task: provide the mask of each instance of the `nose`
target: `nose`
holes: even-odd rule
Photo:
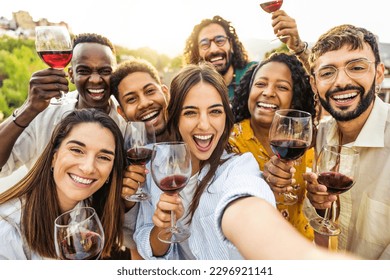
[[[92,72],[89,79],[91,81],[89,82],[98,83],[101,81],[101,77],[99,73],[95,72],[93,72],[93,74]]]
[[[339,67],[336,72],[334,80],[334,84],[345,84],[345,81],[349,81],[351,79],[347,73],[346,68],[344,67]]]
[[[146,97],[141,95],[140,98],[138,108],[141,109],[147,108],[153,104],[153,101],[150,99]]]
[[[263,89],[262,95],[269,97],[275,97],[276,95],[275,90],[274,92],[274,87],[273,87],[269,85],[268,87],[267,85],[267,87]]]
[[[88,175],[93,174],[96,168],[95,165],[95,157],[93,156],[88,156],[83,158],[81,163],[79,165],[80,170],[84,173],[82,174]]]
[[[200,114],[198,125],[197,127],[201,130],[206,130],[210,127],[210,123],[208,115],[204,113],[205,114]]]

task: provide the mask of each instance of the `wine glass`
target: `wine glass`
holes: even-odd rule
[[[72,43],[69,32],[66,27],[62,26],[37,26],[35,29],[36,38],[35,43],[37,52],[40,57],[49,67],[62,70],[68,65],[71,60],[72,56]],[[64,104],[64,94],[61,90],[61,98],[52,98],[49,104],[58,105]],[[75,102],[78,100],[69,98],[65,101],[70,102]]]
[[[311,145],[313,129],[312,124],[312,117],[310,113],[293,109],[283,109],[275,112],[275,113],[269,132],[269,138],[272,151],[281,159],[285,161],[296,160],[302,156]],[[298,201],[298,196],[292,192],[284,192],[281,197],[277,197],[277,204],[292,205]]]
[[[338,145],[325,145],[322,149],[317,159],[315,169],[318,176],[317,182],[327,187],[327,192],[331,194],[340,194],[349,190],[354,184],[358,175],[359,165],[359,152],[351,147],[346,147]],[[340,234],[340,229],[337,224],[330,219],[330,212],[328,207],[324,213],[324,218],[318,217],[310,220],[310,224],[315,231],[323,235],[332,236]],[[333,202],[331,208],[333,210]]]
[[[260,6],[264,11],[268,13],[272,13],[280,9],[283,3],[283,0],[276,0],[272,1],[266,0],[268,1],[261,1]],[[271,40],[271,42],[275,42],[274,41],[279,39],[279,40],[290,37],[287,35],[283,35],[285,36],[280,36],[275,39]]]
[[[58,257],[63,260],[87,260],[98,259],[100,256],[104,246],[104,232],[99,218],[95,210],[91,207],[77,207],[72,210],[66,212],[62,214],[55,219],[54,232],[55,248]]]
[[[151,123],[138,121],[139,122],[128,122],[126,128],[124,137],[124,141],[127,158],[129,164],[140,165],[146,165],[150,160],[152,156],[153,149],[153,145],[156,141],[155,132],[153,125]],[[136,193],[125,198],[130,201],[137,202],[148,200],[150,197],[150,195],[144,192],[140,186],[140,183],[138,182],[139,186]]]
[[[151,174],[154,181],[159,188],[164,192],[171,195],[178,193],[184,188],[190,179],[192,170],[190,150],[185,142],[164,142],[155,144],[151,164]],[[179,227],[176,223],[175,211],[171,211],[171,227],[161,231],[158,235],[158,239],[162,242],[167,243],[178,243],[184,241],[191,235],[187,228]]]

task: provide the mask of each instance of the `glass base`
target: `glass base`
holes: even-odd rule
[[[137,202],[145,201],[150,199],[150,195],[146,193],[141,192],[143,193],[137,193],[133,195],[129,196],[128,195],[125,199],[128,201]]]
[[[339,235],[341,231],[337,224],[329,220],[319,217],[317,218],[311,219],[309,223],[313,230],[320,234],[327,236],[335,236]]]
[[[75,98],[66,98],[60,97],[62,98],[57,98],[53,97],[52,99],[51,97],[50,104],[53,105],[57,105],[72,104],[77,102],[78,100]]]
[[[291,192],[286,192],[281,194],[276,197],[276,204],[285,205],[293,205],[297,203],[298,201],[298,196],[295,194]]]
[[[190,233],[188,229],[179,227],[172,227],[161,231],[158,235],[158,238],[161,242],[166,243],[179,243],[189,238],[191,234]]]

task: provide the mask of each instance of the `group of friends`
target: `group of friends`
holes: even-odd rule
[[[384,78],[385,68],[380,60],[377,39],[369,30],[348,24],[334,27],[321,36],[311,49],[300,38],[295,20],[281,10],[272,13],[272,25],[276,35],[290,35],[282,39],[291,53],[275,53],[260,62],[250,60],[231,23],[219,16],[204,20],[194,28],[186,43],[184,54],[186,64],[175,76],[169,86],[163,84],[155,67],[145,60],[134,58],[116,65],[115,50],[108,38],[95,34],[80,34],[74,38],[72,60],[67,75],[63,70],[45,69],[32,74],[27,101],[0,125],[0,176],[9,176],[22,165],[30,169],[23,179],[0,194],[0,259],[56,259],[53,228],[55,218],[62,213],[82,205],[94,207],[101,220],[105,235],[105,243],[101,258],[106,259],[121,257],[137,259],[390,259],[390,200],[389,185],[390,149],[389,106],[376,95]],[[192,171],[190,181],[179,195],[166,195],[150,179],[149,165],[127,165],[123,137],[127,121],[144,121],[154,125],[157,142],[184,141],[191,151]],[[312,146],[296,163],[283,161],[272,152],[269,141],[269,129],[276,110],[289,108],[310,112],[315,126]],[[311,171],[316,155],[324,144],[337,144],[354,147],[360,154],[359,178],[352,190],[338,196],[327,193],[326,187],[317,182],[317,175]],[[313,231],[309,224],[310,217],[318,216],[337,199],[339,203],[337,219],[342,233],[337,237],[336,248],[328,248],[331,241]],[[161,242],[157,237],[159,231],[170,226],[172,210],[179,221],[189,228],[191,235],[187,240],[175,245]],[[67,98],[77,98],[77,102],[49,106],[50,99],[68,91],[68,77],[77,89],[66,94]],[[152,196],[150,200],[136,203],[125,199],[140,187]],[[294,190],[298,195],[299,201],[292,206],[279,203],[281,193]],[[331,117],[320,121],[321,110],[328,112]],[[129,255],[120,253],[129,250]]]

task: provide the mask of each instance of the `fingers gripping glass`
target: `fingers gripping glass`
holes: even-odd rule
[[[339,67],[337,68],[333,66],[329,66],[321,67],[318,71],[314,72],[315,77],[321,82],[326,83],[333,83],[338,75],[340,69],[343,69],[346,74],[352,79],[358,79],[364,76],[370,70],[370,66],[373,62],[366,59],[360,59],[358,60],[350,61],[343,67]]]
[[[210,48],[212,42],[213,42],[219,47],[220,47],[224,46],[229,39],[230,38],[222,35],[218,35],[211,39],[206,38],[202,39],[199,43],[199,48],[203,50],[206,50]]]

